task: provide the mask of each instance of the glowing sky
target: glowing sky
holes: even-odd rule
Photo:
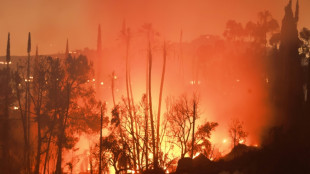
[[[45,54],[63,52],[65,48],[66,37],[69,38],[71,49],[83,49],[84,47],[95,48],[96,44],[97,26],[100,23],[102,27],[103,46],[106,47],[116,40],[124,18],[130,27],[136,30],[145,22],[150,22],[168,40],[177,41],[179,36],[179,32],[182,27],[184,34],[184,41],[192,40],[202,34],[222,34],[227,20],[234,19],[244,23],[249,20],[255,20],[258,12],[264,10],[269,10],[276,19],[280,22],[284,14],[284,7],[288,2],[288,0],[215,0],[168,0],[101,0],[28,0],[0,0],[0,55],[5,55],[6,42],[7,32],[11,32],[11,55],[26,55],[26,50],[27,32],[32,32],[33,45],[39,45],[40,53]],[[304,27],[310,28],[310,0],[300,0],[300,17],[299,28]],[[293,0],[294,5],[297,0]]]

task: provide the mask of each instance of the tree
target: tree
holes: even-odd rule
[[[30,81],[30,71],[31,58],[30,54],[31,50],[31,35],[29,31],[28,35],[28,39],[27,52],[28,55],[27,60],[27,72],[26,83],[25,108],[25,115],[27,128],[26,135],[27,139],[26,150],[26,159],[25,163],[26,167],[26,173],[31,173],[31,169],[30,152],[30,138],[31,122],[30,118],[31,116],[31,112],[30,110],[31,106]]]
[[[197,131],[195,133],[195,138],[194,145],[192,149],[192,154],[195,154],[199,152],[203,154],[210,159],[211,157],[212,159],[212,147],[211,143],[209,139],[211,138],[211,132],[215,130],[215,129],[218,125],[218,123],[214,122],[205,122],[203,125],[199,126]]]
[[[132,142],[127,135],[123,130],[123,125],[126,130],[126,126],[122,120],[122,112],[123,112],[119,105],[117,105],[113,108],[112,113],[112,115],[109,128],[111,133],[107,136],[102,138],[101,149],[102,147],[102,156],[99,157],[103,159],[105,159],[105,164],[104,162],[103,167],[108,167],[108,165],[112,166],[114,168],[115,172],[115,173],[119,173],[122,171],[126,171],[127,169],[131,169],[132,165],[131,163],[131,159],[135,159],[130,155],[132,151],[136,150],[135,149],[130,148],[134,146],[130,146],[130,142]]]
[[[157,132],[156,149],[156,153],[157,157],[158,157],[160,150],[160,124],[161,110],[161,106],[162,96],[164,81],[166,66],[166,61],[167,53],[166,46],[166,42],[164,42],[163,55],[163,66],[161,79],[160,88],[159,101],[158,108],[157,125]]]
[[[48,129],[47,134],[46,132],[47,141],[43,172],[45,174],[50,156],[51,151],[50,149],[52,141],[56,141],[57,133],[57,118],[59,118],[60,113],[61,109],[64,104],[64,100],[62,98],[61,87],[64,77],[65,72],[64,71],[63,67],[61,66],[61,62],[59,58],[55,59],[51,57],[47,57],[48,63],[48,68],[47,79],[46,83],[50,85],[47,86],[47,97],[46,110],[48,111],[50,119],[47,121]]]
[[[9,122],[10,114],[10,108],[11,108],[14,101],[13,90],[12,85],[10,64],[11,60],[10,53],[10,33],[8,34],[7,47],[6,64],[6,68],[1,69],[0,72],[0,84],[2,84],[0,88],[1,93],[0,96],[0,118],[1,132],[0,139],[1,155],[0,159],[1,161],[0,170],[4,171],[4,173],[8,173],[12,172],[12,167],[10,163],[11,159],[10,158],[10,150],[9,146],[10,138],[10,120]]]
[[[278,23],[273,17],[269,11],[263,11],[258,13],[258,21],[255,23],[251,21],[249,21],[246,25],[245,30],[246,34],[255,45],[256,46],[260,48],[265,48],[267,45],[267,36],[270,32],[271,34],[279,29],[279,25]]]
[[[190,141],[190,135],[192,128],[192,124],[193,112],[188,100],[184,95],[177,100],[173,100],[169,101],[168,107],[166,115],[169,124],[170,130],[170,136],[171,142],[178,146],[180,149],[181,154],[181,158],[184,158],[185,155],[188,151],[188,144]],[[173,140],[175,139],[176,141]]]
[[[48,71],[47,60],[47,59],[38,56],[38,46],[36,49],[36,53],[33,70],[32,92],[33,93],[31,96],[32,102],[34,106],[35,120],[37,123],[37,147],[35,169],[34,173],[39,174],[40,170],[41,157],[42,151],[41,149],[42,145],[42,133],[45,133],[45,128],[44,123],[46,119],[47,116],[46,109],[43,108],[46,106],[47,95],[46,97],[47,91],[47,85],[46,80]]]
[[[76,138],[69,136],[68,131],[72,131],[72,132],[80,130],[80,125],[78,121],[85,121],[93,118],[92,115],[84,114],[83,113],[88,110],[88,106],[90,105],[94,106],[96,103],[93,98],[94,97],[92,88],[87,88],[87,80],[90,78],[92,67],[85,56],[81,55],[76,58],[69,55],[64,62],[64,77],[60,87],[60,91],[62,99],[65,102],[61,106],[59,116],[57,119],[58,136],[57,141],[57,153],[56,174],[61,174],[62,153],[63,147],[72,148]],[[97,114],[98,120],[92,120],[95,121],[99,121],[99,116]],[[87,117],[84,119],[78,119],[81,117]],[[79,104],[79,101],[84,104]],[[90,118],[86,116],[91,116]],[[72,133],[70,135],[73,136]]]
[[[239,121],[241,120],[237,119],[233,119],[230,124],[229,127],[229,134],[232,141],[233,148],[237,146],[237,145],[241,143],[245,143],[247,135],[248,135],[248,133],[244,131],[243,124],[244,123]]]
[[[277,89],[279,90],[278,94],[279,102],[279,114],[281,114],[285,125],[290,127],[293,126],[298,126],[299,123],[302,123],[301,117],[302,113],[302,108],[304,100],[303,85],[304,85],[302,65],[301,57],[299,54],[300,41],[298,35],[297,25],[298,21],[298,3],[297,1],[295,15],[293,14],[292,7],[292,3],[290,0],[288,4],[285,8],[285,15],[282,21],[281,34],[279,52],[279,61],[278,66],[279,74],[279,79]]]
[[[139,137],[136,131],[138,130],[137,125],[135,121],[136,117],[136,110],[134,104],[134,100],[132,91],[131,80],[130,71],[129,56],[129,52],[131,37],[131,32],[129,27],[128,29],[124,21],[123,29],[122,27],[121,35],[125,43],[126,47],[125,62],[126,60],[126,85],[127,103],[129,116],[131,121],[130,122],[130,126],[132,139],[133,149],[133,153],[134,161],[133,159],[134,164],[134,168],[135,172],[137,165],[140,170],[141,169],[140,160],[140,156],[139,158],[140,151],[138,141],[139,143]],[[138,162],[138,165],[135,163]]]
[[[219,124],[215,122],[205,122],[198,127],[196,132],[194,128],[196,120],[199,120],[198,99],[196,95],[190,100],[184,95],[176,100],[170,99],[167,104],[168,108],[167,109],[166,117],[168,121],[169,132],[168,136],[172,144],[174,144],[181,149],[181,158],[184,158],[187,153],[193,158],[193,155],[199,152],[202,153],[208,157],[210,157],[211,151],[211,142],[209,141],[211,134]]]
[[[226,24],[226,28],[223,34],[226,39],[228,40],[235,41],[240,40],[244,40],[245,34],[244,29],[241,23],[239,23],[233,20],[229,20]]]

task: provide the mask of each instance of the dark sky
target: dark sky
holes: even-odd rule
[[[81,49],[86,47],[95,48],[96,44],[97,27],[100,22],[102,29],[103,45],[106,47],[112,43],[115,43],[124,18],[130,27],[135,31],[145,22],[150,22],[167,40],[176,41],[178,40],[180,30],[182,27],[184,34],[184,40],[191,40],[202,34],[222,34],[227,20],[234,19],[244,23],[249,20],[256,20],[258,11],[269,10],[278,21],[281,21],[284,14],[284,7],[288,2],[288,0],[193,0],[147,0],[69,0],[0,0],[0,55],[5,55],[7,32],[11,32],[11,55],[26,55],[27,32],[31,31],[32,37],[33,45],[39,45],[40,54],[64,52],[66,40],[68,36],[71,49]],[[310,28],[310,0],[300,0],[300,17],[299,28],[306,26]],[[296,0],[293,0],[294,8]]]

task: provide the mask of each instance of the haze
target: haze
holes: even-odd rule
[[[127,21],[129,27],[136,29],[146,22],[153,24],[154,28],[158,30],[165,39],[172,41],[178,41],[179,37],[179,31],[182,29],[184,33],[183,41],[190,41],[203,34],[213,34],[222,35],[227,20],[232,19],[239,21],[243,23],[256,18],[258,12],[264,10],[269,10],[276,20],[280,22],[284,14],[284,7],[288,0],[261,0],[257,1],[249,0],[219,0],[215,1],[211,0],[196,0],[192,1],[178,0],[164,1],[166,0],[152,0],[148,1],[136,0],[131,1],[119,0],[114,1],[110,0],[100,1],[74,0],[65,0],[67,1],[55,0],[51,1],[45,0],[9,0],[11,1],[0,0],[0,55],[5,55],[5,48],[7,32],[11,32],[12,47],[11,49],[12,55],[26,55],[26,41],[28,32],[32,33],[33,45],[39,45],[41,55],[42,54],[60,53],[65,51],[65,46],[66,38],[70,39],[70,49],[82,49],[86,47],[95,48],[96,44],[97,26],[101,23],[102,29],[103,47],[108,47],[116,41],[124,19]],[[300,0],[300,10],[302,14],[299,21],[299,27],[310,27],[310,22],[306,20],[310,15],[310,11],[306,9],[310,5],[310,1],[306,0]]]

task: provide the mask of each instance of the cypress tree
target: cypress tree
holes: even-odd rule
[[[292,126],[297,119],[301,114],[303,101],[303,75],[301,62],[301,58],[298,51],[300,42],[298,35],[297,25],[298,19],[298,1],[296,7],[297,7],[296,12],[294,17],[292,7],[292,3],[290,0],[288,4],[285,8],[285,15],[282,21],[281,36],[279,52],[279,57],[281,69],[280,83],[278,87],[281,91],[279,94],[281,105],[280,103],[281,112],[284,117],[284,122]]]

